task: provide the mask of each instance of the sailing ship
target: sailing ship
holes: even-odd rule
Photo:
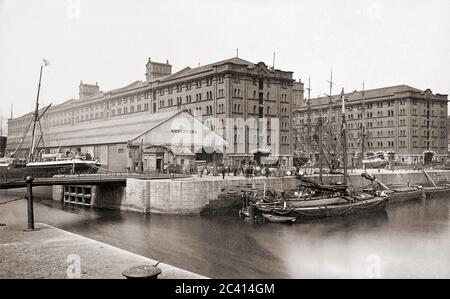
[[[254,203],[249,209],[256,209],[256,214],[261,213],[265,219],[264,214],[268,214],[281,217],[294,217],[298,220],[302,221],[328,217],[345,216],[355,214],[371,213],[375,211],[384,211],[389,197],[385,192],[379,191],[349,192],[349,186],[342,184],[330,185],[320,184],[306,178],[302,178],[299,184],[299,190],[293,195],[283,192],[278,196],[271,195],[262,198]]]
[[[386,207],[388,196],[381,196],[371,195],[367,193],[362,193],[358,195],[345,195],[300,201],[288,201],[274,205],[262,204],[255,205],[255,208],[262,213],[269,213],[276,216],[294,217],[298,220],[311,220],[321,218],[352,215],[357,214],[371,213],[377,211],[384,211]]]
[[[265,219],[279,219],[288,220],[278,217],[293,217],[297,220],[309,220],[328,217],[345,216],[355,214],[371,213],[377,211],[385,211],[389,195],[382,191],[352,191],[350,187],[347,183],[347,158],[346,121],[344,91],[343,89],[341,94],[342,104],[342,130],[343,168],[344,182],[339,184],[329,185],[318,183],[299,175],[296,177],[300,180],[299,187],[299,191],[293,196],[287,196],[287,193],[283,191],[281,195],[267,194],[265,189],[262,196],[258,193],[249,200],[246,195],[246,204],[241,211],[242,214],[257,218],[260,214]]]
[[[43,67],[49,64],[47,60],[43,59],[40,69],[37,97],[33,116],[20,141],[16,149],[5,158],[0,159],[0,175],[12,177],[21,177],[29,175],[46,177],[61,174],[92,173],[97,172],[101,165],[98,160],[96,160],[90,155],[86,153],[84,154],[79,151],[76,153],[68,152],[64,155],[60,152],[59,148],[55,154],[44,153],[46,150],[43,146],[36,155],[37,150],[44,134],[40,121],[52,104],[48,105],[40,114],[39,105],[39,98],[41,86]],[[31,145],[27,158],[17,158],[15,157],[22,145],[31,127]],[[41,135],[37,139],[37,131],[39,127]]]

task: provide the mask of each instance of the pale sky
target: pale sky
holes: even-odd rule
[[[57,103],[77,97],[80,80],[87,83],[98,82],[102,90],[114,89],[138,80],[145,80],[145,65],[148,59],[164,62],[168,59],[173,66],[173,71],[234,57],[239,47],[239,57],[256,63],[262,61],[271,66],[273,53],[276,52],[275,68],[292,71],[296,80],[300,78],[306,83],[311,76],[312,98],[328,92],[327,82],[332,67],[335,81],[334,93],[338,93],[343,86],[346,91],[361,90],[363,80],[367,89],[400,84],[406,84],[421,89],[430,88],[434,93],[450,94],[450,0],[292,0],[278,1],[264,0],[154,1],[134,0],[126,1],[74,0],[0,0],[0,115],[5,118],[10,116],[10,105],[14,104],[14,117],[32,111],[35,102],[40,63],[42,58],[48,59],[52,65],[44,69],[41,99],[42,104]]]

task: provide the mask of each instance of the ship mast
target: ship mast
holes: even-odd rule
[[[307,139],[308,151],[307,149],[308,155],[308,159],[312,158],[311,157],[311,115],[310,100],[311,84],[310,86],[311,81],[309,76],[308,81],[308,88],[306,88],[308,92],[307,109]]]
[[[328,121],[329,127],[330,141],[331,143],[332,135],[332,126],[331,122],[332,112],[332,89],[335,84],[333,81],[333,69],[331,69],[331,74],[330,81],[326,81],[329,83],[329,94],[327,95],[329,98],[329,102]]]
[[[347,147],[346,128],[346,115],[345,104],[344,89],[343,87],[341,92],[342,108],[342,133],[343,153],[343,158],[344,178],[344,185],[347,185]]]
[[[42,63],[40,67],[40,72],[39,79],[38,88],[35,107],[34,113],[32,121],[33,125],[32,133],[31,146],[28,158],[28,162],[32,162],[33,161],[36,144],[36,137],[37,123],[40,119],[39,114],[39,100],[41,84],[42,74],[44,65],[46,66],[49,64],[47,60],[43,59]]]
[[[364,120],[365,108],[364,104],[365,98],[365,82],[363,82],[362,99],[362,115],[361,120],[362,126],[362,134],[361,139],[362,137],[361,148],[361,166],[363,166],[363,162],[365,153],[365,125]]]

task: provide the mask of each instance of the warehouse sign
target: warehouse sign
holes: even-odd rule
[[[178,129],[175,129],[171,130],[171,133],[187,133],[194,134],[198,132],[195,130],[186,130]]]

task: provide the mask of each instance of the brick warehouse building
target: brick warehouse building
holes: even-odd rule
[[[382,153],[386,155],[394,155],[395,160],[400,163],[415,164],[433,161],[445,161],[448,154],[448,131],[446,125],[448,95],[434,94],[428,89],[424,91],[404,85],[395,86],[362,91],[356,91],[343,95],[346,101],[348,153],[348,159],[349,165],[356,165],[361,156],[363,145],[365,157]],[[294,120],[296,148],[301,153],[310,153],[314,161],[318,158],[317,142],[307,136],[319,132],[318,123],[322,117],[322,144],[326,144],[338,153],[340,149],[341,106],[340,95],[336,95],[331,98],[327,97],[316,98],[302,102],[301,107],[294,112]],[[306,125],[311,122],[311,126]]]
[[[238,151],[236,146],[234,152],[226,152],[223,156],[225,165],[237,166],[243,158],[254,158],[255,150],[265,145],[259,137],[251,141],[249,129],[241,135],[226,127],[226,118],[240,118],[244,120],[266,118],[269,123],[273,118],[279,120],[280,127],[279,142],[272,142],[271,136],[264,137],[268,144],[277,147],[274,151],[282,164],[292,165],[293,156],[292,127],[292,110],[303,101],[303,83],[293,80],[293,72],[283,71],[268,67],[262,62],[255,64],[236,57],[196,68],[187,67],[172,74],[172,67],[168,61],[164,63],[154,62],[149,59],[146,65],[146,80],[134,82],[124,87],[102,92],[97,84],[86,84],[81,82],[79,86],[79,98],[69,100],[59,105],[52,106],[42,119],[43,130],[49,134],[55,129],[60,133],[65,128],[71,130],[81,124],[87,124],[95,131],[96,125],[106,121],[126,118],[141,115],[151,115],[163,112],[169,112],[186,110],[198,118],[211,129],[217,132],[230,143],[244,143],[242,151]],[[8,121],[9,135],[7,151],[11,152],[16,148],[33,114],[28,114]],[[30,148],[26,138],[18,155],[23,155]],[[257,135],[266,131],[258,122]],[[120,120],[116,129],[120,131]],[[53,147],[50,151],[58,150]],[[76,144],[80,146],[88,144]]]

